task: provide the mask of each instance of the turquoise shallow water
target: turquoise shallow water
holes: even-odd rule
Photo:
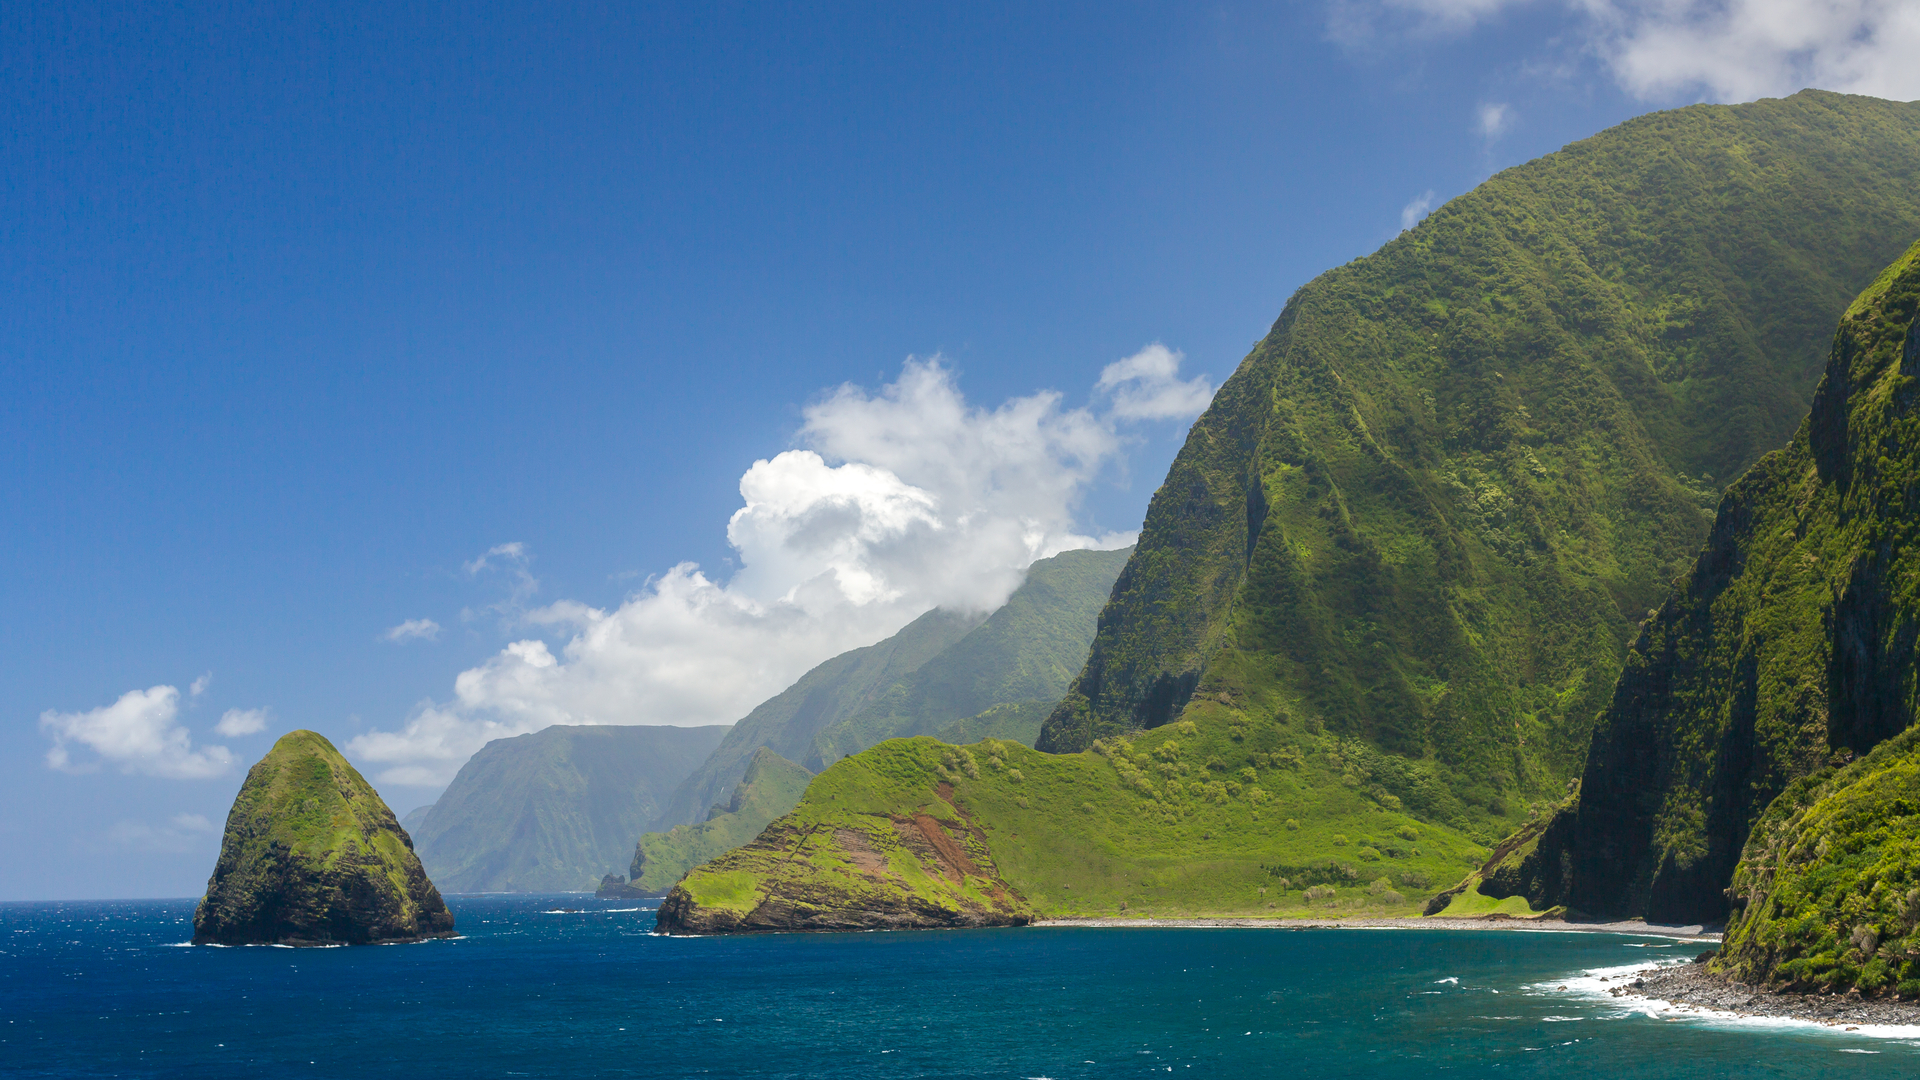
[[[1066,1077],[1151,1076],[1404,1077],[1431,1074],[1571,1077],[1880,1077],[1920,1072],[1920,1039],[1633,1014],[1598,992],[1597,971],[1693,952],[1688,946],[1623,936],[1489,932],[1066,929],[674,939],[651,936],[652,910],[580,897],[453,897],[462,940],[358,949],[188,948],[191,901],[0,905],[0,1073],[8,1076],[573,1077]]]

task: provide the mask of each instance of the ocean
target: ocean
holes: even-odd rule
[[[1690,960],[1698,945],[1617,935],[1474,931],[1063,928],[683,939],[654,936],[652,904],[563,896],[452,896],[461,938],[408,945],[322,949],[188,947],[193,900],[0,904],[0,1075],[12,1077],[804,1077],[1406,1077],[1432,1074],[1603,1078],[1909,1076],[1920,1070],[1920,1031],[1856,1031],[1637,1010],[1605,995],[1606,979],[1637,963]]]

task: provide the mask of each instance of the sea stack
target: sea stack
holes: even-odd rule
[[[453,935],[453,917],[413,851],[411,840],[378,794],[326,738],[302,729],[283,736],[248,775],[229,814],[220,857],[194,917],[194,943],[319,945],[400,942]]]

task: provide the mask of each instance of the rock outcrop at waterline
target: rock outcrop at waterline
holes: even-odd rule
[[[657,927],[661,932],[691,934],[786,931],[960,928],[1025,925],[1035,918],[1033,905],[1002,877],[985,832],[953,789],[966,774],[945,763],[971,763],[971,752],[923,737],[893,741],[836,764],[819,778],[794,812],[774,822],[751,842],[695,869],[674,886],[660,906]],[[1016,744],[998,744],[994,754],[1015,752]]]
[[[249,773],[228,816],[220,857],[194,918],[194,944],[364,944],[416,940],[453,934],[454,919],[413,851],[412,842],[381,798],[329,741],[315,732],[302,730],[286,734]]]

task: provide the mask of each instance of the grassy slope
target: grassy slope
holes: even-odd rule
[[[836,764],[814,780],[801,804],[749,846],[692,871],[677,890],[692,907],[743,918],[763,905],[856,914],[909,900],[955,912],[990,904],[996,884],[1029,916],[1259,914],[1416,913],[1436,883],[1450,883],[1486,856],[1485,849],[1451,829],[1420,823],[1356,769],[1366,750],[1301,726],[1256,728],[1223,714],[1171,725],[1079,755],[1042,754],[1010,741],[987,740],[962,749],[924,738],[889,741]],[[974,863],[991,871],[956,881],[938,865],[914,854],[896,824],[925,813],[970,845]],[[862,847],[883,853],[892,876],[867,874],[855,856]]]
[[[554,726],[539,732],[490,742],[467,762],[412,836],[433,879],[449,892],[589,890],[631,860],[634,838],[654,820],[673,787],[709,756],[729,730],[723,727],[613,726]]]
[[[1086,666],[1042,733],[1041,747],[1062,750],[1221,707],[1285,726],[1302,724],[1368,747],[1371,777],[1426,819],[1491,842],[1562,791],[1578,767],[1637,625],[1706,538],[1719,483],[1786,439],[1805,410],[1829,327],[1858,289],[1920,229],[1920,107],[1809,91],[1788,100],[1656,112],[1493,178],[1372,255],[1331,271],[1301,289],[1194,428],[1152,503],[1136,552],[1117,583]]]
[[[717,809],[705,823],[677,826],[666,832],[648,832],[639,838],[630,870],[632,885],[651,894],[663,894],[691,868],[752,840],[772,821],[788,812],[799,802],[813,774],[764,747],[756,752],[724,812]]]
[[[1085,656],[1093,637],[1096,620],[1131,549],[1112,551],[1070,551],[1032,564],[1021,587],[981,625],[893,686],[871,704],[817,734],[806,762],[813,769],[892,737],[931,734],[997,705],[1044,700],[1049,707],[1060,698]]]
[[[1559,888],[1566,903],[1601,914],[1640,914],[1671,921],[1711,920],[1727,912],[1724,891],[1753,820],[1793,780],[1823,767],[1835,751],[1863,752],[1913,723],[1920,624],[1920,420],[1913,412],[1920,368],[1915,313],[1920,306],[1920,245],[1914,246],[1856,300],[1834,334],[1829,367],[1808,418],[1787,448],[1767,456],[1728,490],[1708,545],[1688,575],[1643,626],[1608,711],[1600,718],[1568,837],[1568,857],[1547,862],[1573,871]]]
[[[282,880],[290,866],[305,887],[323,892],[344,879],[366,882],[351,899],[358,907],[380,909],[392,937],[433,928],[437,917],[450,929],[453,921],[394,816],[379,795],[328,740],[313,731],[298,730],[281,737],[249,773],[228,815],[220,858],[196,916],[196,936],[222,922],[235,926],[253,921],[253,911],[285,903]],[[213,940],[234,940],[216,933]]]
[[[646,828],[661,829],[704,821],[712,808],[739,783],[755,753],[764,746],[793,762],[807,758],[814,737],[824,728],[853,713],[963,637],[980,623],[980,618],[937,610],[928,612],[885,641],[838,655],[809,671],[786,690],[760,705],[734,727],[718,748],[677,787],[664,809]],[[625,840],[630,846],[638,829]]]
[[[1920,805],[1920,731],[1909,731],[1883,744],[1863,760],[1801,778],[1769,806],[1755,828],[1732,884],[1739,906],[1714,969],[1745,982],[1804,990],[1883,992],[1892,989],[1909,998],[1920,992]]]

